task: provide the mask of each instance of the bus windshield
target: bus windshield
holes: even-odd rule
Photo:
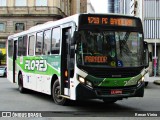
[[[142,41],[143,36],[142,33],[133,31],[93,31],[81,30],[80,33],[80,38],[77,43],[77,64],[80,65],[91,66],[100,67],[98,66],[105,67],[136,67],[141,66],[144,64],[143,52],[143,39]]]

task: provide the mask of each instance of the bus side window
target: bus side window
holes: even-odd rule
[[[43,32],[38,32],[37,34],[36,47],[35,54],[38,55],[42,55],[42,51],[43,41]]]
[[[46,30],[44,33],[44,43],[43,54],[46,55],[50,54],[51,42],[51,30]]]
[[[34,48],[35,40],[35,36],[33,35],[29,37],[29,44],[28,55],[29,55],[33,56],[34,54],[34,50],[35,46]]]
[[[26,35],[22,37],[19,37],[18,40],[18,56],[26,56],[27,52],[27,35]]]
[[[27,43],[28,39],[26,38],[29,36],[26,35],[24,36],[23,37],[23,56],[26,56],[27,54]]]
[[[23,49],[24,51],[23,46],[23,41],[22,37],[19,37],[18,40],[18,56],[24,55],[23,54]]]
[[[13,39],[9,40],[8,41],[8,57],[11,58],[13,57]]]
[[[53,28],[52,33],[52,38],[51,43],[52,41],[51,46],[51,54],[59,54],[60,48],[60,27],[56,27],[58,28]]]

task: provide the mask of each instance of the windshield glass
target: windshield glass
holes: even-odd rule
[[[80,31],[80,38],[77,45],[77,64],[80,65],[96,66],[109,67],[137,67],[143,65],[143,48],[142,33],[129,31],[128,32],[120,31],[87,31],[84,30]]]

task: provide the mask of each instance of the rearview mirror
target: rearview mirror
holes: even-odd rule
[[[144,51],[144,66],[147,68],[149,65],[149,57],[148,44],[149,43],[145,42],[143,43]]]

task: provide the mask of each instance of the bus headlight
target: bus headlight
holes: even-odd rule
[[[91,88],[93,88],[93,86],[92,82],[91,82],[87,80],[84,79],[86,78],[82,78],[84,77],[78,75],[78,80],[81,84],[82,83],[87,86]]]
[[[85,79],[83,77],[79,76],[78,75],[78,79],[81,83],[85,83]]]
[[[141,79],[142,83],[144,81],[144,77],[142,77]]]
[[[144,75],[138,82],[137,88],[143,81],[144,83]]]
[[[91,88],[92,88],[92,83],[90,81],[86,81],[86,85]]]
[[[89,81],[82,77],[83,76],[77,75],[77,78],[79,82],[91,88],[93,88],[93,86],[92,82]]]

